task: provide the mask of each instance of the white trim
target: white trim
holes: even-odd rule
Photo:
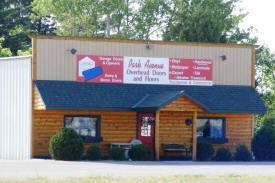
[[[5,57],[0,57],[0,61],[13,60],[18,60],[22,61],[22,60],[31,58],[33,56],[30,55],[26,55],[28,56],[19,56]]]

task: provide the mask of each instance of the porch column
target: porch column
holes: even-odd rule
[[[197,144],[197,133],[196,135],[197,127],[197,111],[194,111],[193,114],[193,123],[192,128],[193,126],[193,131],[192,135],[193,133],[192,142],[193,140],[192,145],[192,161],[196,161],[196,152],[197,148],[196,150]]]
[[[160,144],[159,137],[159,121],[160,111],[158,110],[156,111],[155,122],[155,159],[158,160],[159,160],[159,142]]]

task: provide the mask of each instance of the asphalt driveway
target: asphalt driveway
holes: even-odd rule
[[[202,162],[180,161],[158,161],[144,162],[122,161],[98,161],[94,162],[88,161],[58,161],[50,160],[35,159],[24,161],[6,160],[0,160],[0,178],[28,178],[47,177],[51,178],[64,177],[84,177],[101,176],[124,177],[147,177],[151,176],[154,177],[180,175],[204,175],[211,176],[236,175],[259,176],[275,176],[275,162]]]

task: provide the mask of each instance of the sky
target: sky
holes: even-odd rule
[[[270,49],[272,53],[275,53],[275,10],[274,12],[275,5],[275,1],[273,0],[242,0],[238,5],[239,8],[243,8],[245,10],[242,12],[248,12],[249,14],[245,17],[244,21],[240,24],[241,28],[247,28],[251,26],[252,26],[257,30],[252,34],[258,37],[258,45],[262,45],[263,44],[267,45]]]

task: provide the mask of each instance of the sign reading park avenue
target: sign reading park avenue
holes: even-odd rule
[[[112,56],[84,55],[77,55],[77,81],[80,82],[105,83],[118,83],[141,84],[160,84],[183,85],[212,85],[212,76],[213,62],[212,60],[198,59],[165,58],[142,57]]]

